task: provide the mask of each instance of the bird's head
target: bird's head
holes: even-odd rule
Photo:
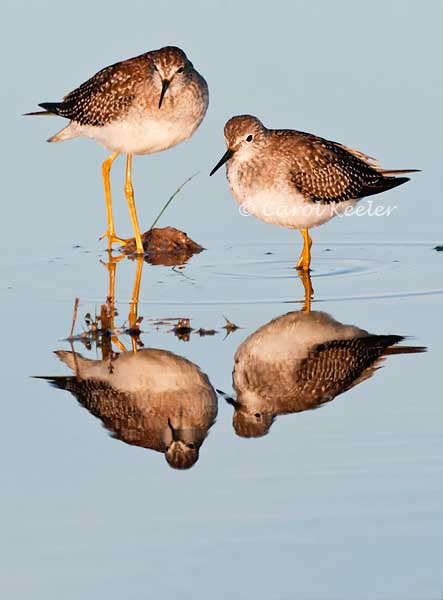
[[[179,88],[185,84],[193,68],[192,63],[188,60],[186,55],[180,48],[169,46],[152,52],[152,67],[154,72],[154,76],[158,79],[158,86],[160,89],[159,103],[157,107],[161,108],[168,90],[172,86]]]
[[[193,429],[188,430],[184,430],[174,427],[170,419],[168,419],[168,430],[165,436],[165,457],[168,463],[172,468],[179,469],[189,469],[196,463],[199,457],[199,445],[194,434]]]
[[[274,420],[274,415],[267,411],[257,411],[249,412],[247,409],[241,408],[233,413],[233,428],[238,436],[248,438],[254,438],[261,437],[268,434]]]
[[[238,436],[247,438],[258,437],[262,437],[268,433],[275,417],[272,413],[255,394],[239,393],[237,399],[220,390],[216,390],[225,400],[229,404],[234,407],[233,420],[233,426],[235,431]]]
[[[266,143],[267,133],[268,131],[261,121],[255,117],[250,115],[242,115],[233,117],[225,124],[224,131],[224,135],[227,147],[227,151],[209,174],[212,175],[225,163],[235,155],[237,159],[244,161],[249,159],[259,149]]]
[[[199,450],[192,442],[188,443],[178,441],[172,443],[165,452],[165,457],[169,465],[173,468],[182,470],[191,468],[197,461],[199,457]]]

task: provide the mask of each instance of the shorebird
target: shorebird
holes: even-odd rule
[[[276,416],[294,413],[316,408],[371,377],[379,367],[384,357],[390,355],[423,352],[425,347],[395,346],[405,338],[397,335],[374,335],[355,326],[342,324],[323,312],[316,311],[308,312],[299,311],[288,313],[272,320],[250,335],[238,348],[234,358],[233,385],[236,392],[236,399],[221,393],[234,408],[233,425],[237,435],[244,437],[259,437],[268,433]]]
[[[116,235],[113,218],[110,182],[109,176],[112,163],[121,152],[127,155],[126,168],[125,191],[135,236],[136,252],[142,254],[143,248],[135,205],[132,181],[132,156],[159,152],[172,147],[189,138],[199,126],[205,115],[209,99],[207,82],[195,69],[182,50],[176,47],[164,47],[104,68],[87,81],[65,96],[61,102],[44,102],[38,105],[45,111],[34,112],[27,115],[57,115],[71,120],[68,125],[50,138],[47,142],[58,142],[82,136],[93,139],[113,153],[102,164],[107,213],[107,231],[100,238],[107,237],[109,251],[114,243],[125,245],[127,241]]]
[[[224,129],[227,151],[209,175],[213,175],[225,162],[227,177],[232,195],[243,211],[269,223],[301,231],[305,243],[296,268],[304,271],[310,270],[312,240],[309,235],[309,229],[327,222],[334,216],[343,213],[347,207],[352,206],[361,198],[383,192],[407,182],[409,178],[395,176],[416,171],[416,169],[388,170],[382,169],[375,160],[361,152],[311,134],[292,130],[274,130],[266,128],[257,117],[248,115],[234,116],[226,124]]]
[[[90,360],[75,352],[57,351],[55,355],[74,372],[74,376],[43,377],[54,386],[71,392],[82,406],[101,420],[112,436],[128,444],[154,450],[163,453],[169,465],[177,469],[191,468],[199,459],[199,451],[217,415],[217,400],[215,392],[207,376],[192,362],[171,352],[158,349],[143,349],[136,352],[129,351],[118,354],[114,360]]]

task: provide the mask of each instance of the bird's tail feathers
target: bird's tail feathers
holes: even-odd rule
[[[60,107],[64,104],[61,102],[44,102],[37,105],[52,114],[58,114]]]
[[[61,102],[44,102],[37,105],[45,110],[41,111],[38,111],[26,113],[22,116],[30,116],[55,115],[59,115],[59,109],[62,104]]]
[[[395,170],[381,169],[377,169],[378,173],[379,173],[384,176],[391,177],[393,177],[399,175],[417,172],[421,172],[420,171],[419,169],[407,169]]]
[[[33,376],[33,378],[40,379],[47,381],[54,387],[62,390],[75,391],[71,388],[75,389],[76,379],[74,376]]]
[[[393,355],[406,354],[422,353],[427,351],[427,348],[423,346],[391,346],[385,350],[385,355],[389,356]]]
[[[362,191],[362,197],[369,196],[384,192],[391,189],[410,181],[410,178],[406,177],[395,177],[381,176],[377,181],[373,182],[365,187]]]
[[[395,335],[372,335],[363,339],[366,343],[373,347],[378,347],[383,349],[383,355],[386,356],[400,354],[409,354],[426,352],[427,348],[423,346],[406,346],[396,345],[408,338],[403,336]]]
[[[47,111],[36,111],[34,112],[24,113],[23,116],[57,116],[57,114],[53,112]]]

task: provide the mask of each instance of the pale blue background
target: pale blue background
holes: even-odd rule
[[[440,385],[443,257],[431,249],[442,237],[442,3],[434,1],[316,2],[109,2],[3,2],[0,40],[2,61],[1,118],[2,152],[1,311],[2,431],[0,514],[3,518],[0,552],[2,597],[15,599],[142,598],[254,598],[328,600],[440,600],[442,593],[442,413]],[[240,341],[271,318],[300,307],[303,292],[290,267],[301,248],[297,234],[239,216],[222,172],[209,179],[208,172],[224,151],[223,124],[231,115],[247,112],[259,116],[269,127],[289,127],[314,132],[376,156],[386,168],[423,168],[409,184],[377,198],[377,203],[399,206],[391,218],[341,218],[313,232],[315,306],[338,319],[376,332],[410,335],[413,343],[430,346],[427,355],[393,357],[375,377],[318,411],[278,419],[267,438],[249,441],[236,438],[231,427],[231,408],[223,404],[196,466],[186,474],[170,470],[161,456],[112,441],[98,423],[68,395],[28,376],[66,373],[52,354],[69,331],[74,296],[81,296],[80,316],[105,300],[108,276],[97,260],[104,255],[97,239],[106,226],[100,164],[107,152],[86,139],[51,146],[43,141],[64,125],[62,119],[21,117],[42,101],[56,100],[103,66],[165,44],[181,45],[208,82],[211,96],[208,116],[192,140],[166,153],[134,159],[134,183],[141,224],[147,229],[173,190],[196,169],[202,173],[182,191],[160,222],[180,227],[209,249],[185,268],[186,278],[163,267],[144,268],[140,313],[148,317],[190,316],[197,327],[221,327],[223,313],[244,327],[222,343],[222,334],[184,344],[166,333],[149,331],[144,344],[170,349],[198,363],[216,386],[230,392],[233,355]],[[129,233],[121,160],[112,173],[116,215],[121,235]],[[123,320],[131,292],[135,265],[127,260],[118,267],[118,296]]]
[[[238,220],[236,206],[230,199],[222,173],[211,179],[205,176],[224,151],[223,125],[230,116],[247,112],[259,116],[268,126],[296,128],[317,133],[355,147],[380,159],[387,168],[415,167],[425,170],[408,185],[384,197],[400,205],[394,224],[391,219],[355,221],[352,225],[336,222],[313,234],[319,238],[327,235],[345,237],[357,230],[370,236],[380,231],[389,240],[392,232],[418,236],[439,235],[443,214],[441,160],[441,108],[443,100],[441,25],[443,10],[441,2],[299,2],[273,2],[271,6],[252,2],[75,2],[12,2],[4,4],[2,44],[4,104],[1,111],[4,157],[4,201],[10,205],[5,247],[21,232],[23,249],[35,248],[34,229],[38,228],[39,249],[46,246],[41,238],[47,233],[43,218],[52,214],[50,245],[70,240],[91,242],[103,231],[104,219],[100,165],[107,153],[88,139],[47,146],[42,142],[65,123],[62,119],[23,119],[20,113],[35,109],[39,101],[56,100],[105,65],[168,43],[183,47],[210,84],[211,100],[206,120],[192,140],[163,154],[135,159],[134,176],[141,222],[149,226],[171,192],[194,171],[203,171],[170,210],[167,218],[195,236],[203,229],[208,239],[228,237],[239,239],[292,239],[293,233],[270,229],[265,223]],[[120,221],[128,218],[124,199],[116,213]],[[123,187],[120,167],[115,168],[115,187]]]

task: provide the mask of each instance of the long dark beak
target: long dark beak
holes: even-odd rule
[[[211,176],[224,164],[233,156],[234,152],[234,150],[228,148],[228,149],[220,160],[212,170],[211,169],[210,176]]]
[[[236,409],[238,409],[240,406],[239,402],[232,397],[221,390],[220,389],[216,389],[217,393],[222,396],[225,401]]]
[[[160,110],[165,94],[170,84],[170,80],[165,79],[165,80],[162,81],[162,88],[158,106]]]
[[[169,418],[168,419],[168,425],[171,430],[173,441],[177,441],[178,440],[176,432],[172,425],[172,424]]]

